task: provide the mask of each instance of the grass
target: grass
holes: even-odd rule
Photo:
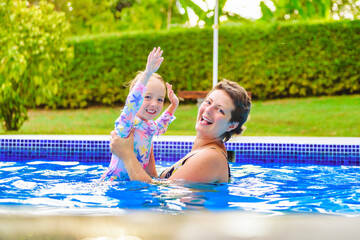
[[[248,122],[247,126],[248,130],[246,135],[263,136],[321,136],[354,137],[360,137],[360,126],[359,122],[360,116],[360,95],[352,95],[348,96],[328,97],[297,99],[289,99],[272,101],[258,102],[254,102],[251,117]]]
[[[246,136],[326,136],[349,137],[360,137],[360,95],[352,95],[348,96],[324,97],[299,99],[287,99],[268,101],[254,101],[251,112],[250,118],[246,124],[247,129],[243,135]],[[114,121],[120,113],[121,107],[93,107],[88,109],[66,110],[48,110],[38,109],[29,111],[29,119],[18,132],[6,132],[1,129],[0,134],[100,134],[109,135],[114,125]],[[170,126],[166,134],[169,135],[195,135],[195,131],[194,126],[197,113],[197,109],[196,105],[188,104],[181,104],[175,115],[177,118]]]

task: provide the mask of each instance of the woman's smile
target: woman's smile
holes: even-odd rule
[[[201,119],[200,123],[203,125],[211,125],[213,122],[208,118],[204,116],[202,116]]]

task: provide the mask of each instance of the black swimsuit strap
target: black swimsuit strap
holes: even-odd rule
[[[164,177],[164,179],[168,179],[173,173],[175,169],[173,165],[169,171],[168,171]],[[190,155],[182,161],[181,166],[183,166],[188,159],[196,154],[199,151],[194,152],[194,153]],[[159,175],[161,176],[167,169],[166,169]]]

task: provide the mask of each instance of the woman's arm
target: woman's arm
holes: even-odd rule
[[[148,164],[145,169],[145,171],[151,176],[149,177],[156,178],[158,177],[156,169],[155,160],[153,152],[153,144],[151,147],[151,151],[149,160]]]
[[[110,146],[111,152],[121,159],[124,163],[128,173],[130,180],[135,180],[147,182],[152,182],[152,178],[146,173],[141,164],[137,159],[135,154],[133,150],[134,148],[134,135],[133,131],[130,132],[129,137],[125,139],[120,137],[116,135],[115,131],[111,132]]]
[[[226,158],[217,150],[213,149],[204,149],[188,159],[185,164],[176,171],[168,180],[175,180],[182,179],[195,182],[210,183],[215,183],[228,182],[228,167]],[[137,159],[135,153],[132,151],[134,142],[133,137],[133,130],[127,139],[118,137],[114,131],[111,133],[110,148],[112,153],[122,159],[128,172],[130,179],[133,180],[149,182],[153,182],[152,178],[147,173],[142,167],[141,163]]]
[[[204,149],[187,159],[186,163],[182,166],[175,172],[171,176],[168,180],[182,179],[195,182],[208,183],[217,183],[228,182],[229,179],[228,174],[228,164],[226,159],[218,150],[212,149]]]

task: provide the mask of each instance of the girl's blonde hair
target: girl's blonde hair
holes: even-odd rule
[[[133,90],[132,89],[138,81],[143,73],[145,72],[142,71],[138,71],[137,74],[134,79],[132,79],[127,85],[126,83],[126,87],[129,87],[129,91]],[[162,77],[158,74],[157,73],[153,73],[150,78],[150,79],[154,78],[158,79],[162,82],[163,82],[165,89],[166,91],[166,86],[165,82]]]

